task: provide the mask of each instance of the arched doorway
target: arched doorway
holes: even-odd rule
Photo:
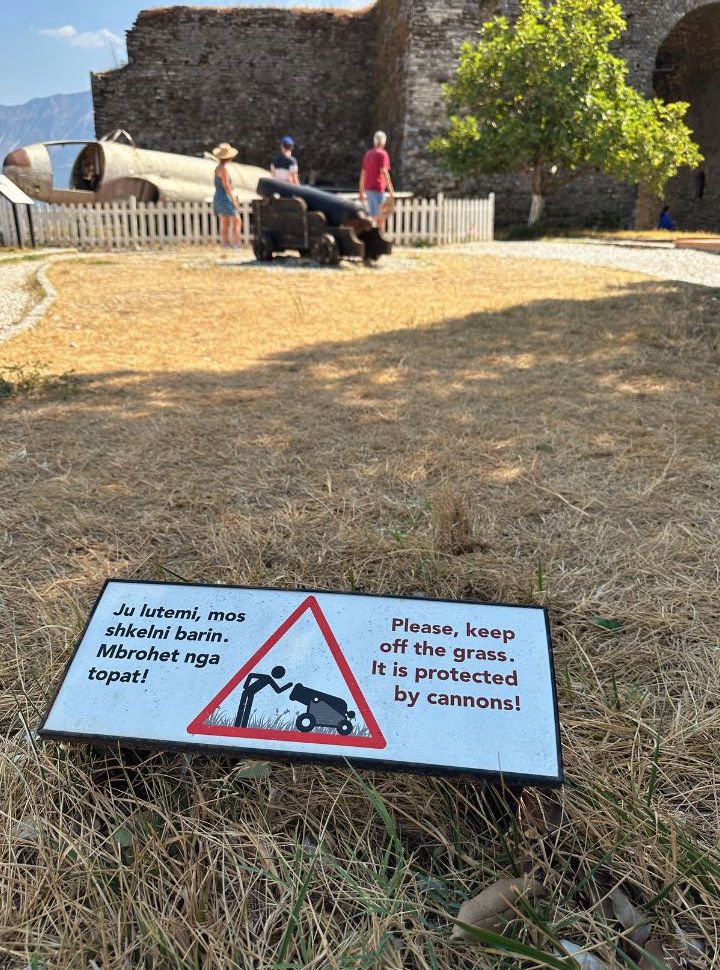
[[[695,172],[685,168],[666,186],[665,199],[670,206],[673,217],[681,229],[707,229],[720,232],[720,2],[712,2],[699,7],[678,21],[658,49],[653,79],[653,94],[666,101],[688,101],[690,105],[687,119],[706,161]]]

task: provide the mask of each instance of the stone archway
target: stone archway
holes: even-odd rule
[[[653,94],[666,101],[688,101],[690,105],[687,120],[706,160],[699,170],[685,169],[667,185],[665,199],[679,228],[693,230],[702,228],[720,232],[720,2],[705,1],[679,19],[658,46],[652,78]],[[658,214],[650,210],[650,200],[643,200],[645,204],[638,206],[638,217],[647,225]]]

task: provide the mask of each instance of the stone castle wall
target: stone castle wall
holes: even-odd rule
[[[344,183],[355,173],[372,124],[375,90],[376,9],[356,13],[275,9],[173,7],[142,12],[127,36],[128,64],[120,69],[93,76],[92,85],[97,133],[124,127],[142,147],[197,155],[225,140],[240,148],[239,161],[268,166],[284,133],[295,137],[304,180],[313,172],[323,181]]]
[[[720,3],[701,7],[685,17],[665,39],[660,48],[654,83],[657,94],[670,101],[687,101],[691,103],[687,119],[706,161],[695,172],[685,168],[669,185],[666,191],[666,199],[674,216],[685,226],[720,229]]]
[[[382,129],[388,134],[389,146],[392,153],[394,179],[398,186],[405,184],[403,168],[407,133],[406,124],[408,105],[408,80],[412,0],[381,0],[375,5],[377,31],[376,35],[374,80],[375,86],[373,109],[373,130]]]
[[[240,160],[267,165],[280,135],[290,132],[296,139],[302,177],[342,185],[355,184],[359,162],[375,127],[386,129],[398,187],[426,195],[458,187],[427,150],[427,143],[446,124],[440,84],[452,77],[461,41],[472,38],[482,22],[498,12],[513,16],[518,0],[381,0],[359,13],[235,7],[223,9],[178,7],[142,12],[128,35],[128,66],[92,78],[98,132],[124,127],[144,146],[197,154],[223,139],[239,144]],[[720,52],[720,4],[714,0],[620,0],[629,26],[618,51],[628,60],[631,80],[647,95],[653,90],[657,54],[669,38],[675,57],[683,61],[672,92],[674,97],[693,98],[692,125],[704,136],[708,187],[720,179],[720,146],[709,131],[717,131],[711,90],[718,90],[716,49]],[[632,224],[637,191],[600,175],[579,180],[548,200],[546,218],[557,223]],[[463,191],[496,192],[498,223],[523,222],[528,210],[528,190],[520,178],[486,177],[462,186]],[[701,198],[692,206],[695,178],[686,172],[670,186],[669,197],[688,226],[720,227],[720,205],[715,215]],[[657,201],[648,202],[646,218],[653,220]],[[698,56],[697,45],[709,47],[709,57]],[[691,21],[704,10],[708,15],[693,27]]]

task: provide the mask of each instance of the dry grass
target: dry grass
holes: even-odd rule
[[[686,230],[662,230],[656,229],[634,230],[596,230],[579,228],[568,234],[573,235],[611,240],[617,240],[667,242],[672,242],[676,239],[697,238],[717,238],[717,233],[703,230],[690,231]]]
[[[7,365],[41,366],[49,379],[1,402],[0,435],[3,468],[0,534],[3,549],[0,713],[5,739],[1,763],[0,947],[9,967],[88,968],[511,968],[520,963],[471,943],[450,944],[448,914],[500,874],[533,870],[550,894],[508,928],[508,936],[552,955],[554,936],[586,945],[609,966],[634,966],[622,956],[622,931],[605,894],[617,883],[650,917],[654,936],[690,967],[713,967],[720,923],[718,834],[718,514],[720,293],[584,267],[432,253],[407,254],[386,270],[286,271],[221,267],[210,257],[122,257],[57,264],[51,274],[61,296],[44,323],[0,348]],[[568,784],[557,797],[526,797],[519,812],[493,813],[489,794],[477,783],[243,762],[205,756],[116,754],[35,742],[32,733],[102,580],[108,575],[327,588],[546,603],[553,622]],[[72,371],[78,377],[69,395],[51,377]]]

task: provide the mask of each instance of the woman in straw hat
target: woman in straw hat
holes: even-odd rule
[[[225,247],[231,247],[239,248],[240,244],[241,217],[239,207],[235,199],[227,163],[238,155],[238,150],[234,148],[228,143],[222,143],[213,149],[213,155],[220,161],[215,170],[215,181],[214,210],[220,220],[221,244]]]

